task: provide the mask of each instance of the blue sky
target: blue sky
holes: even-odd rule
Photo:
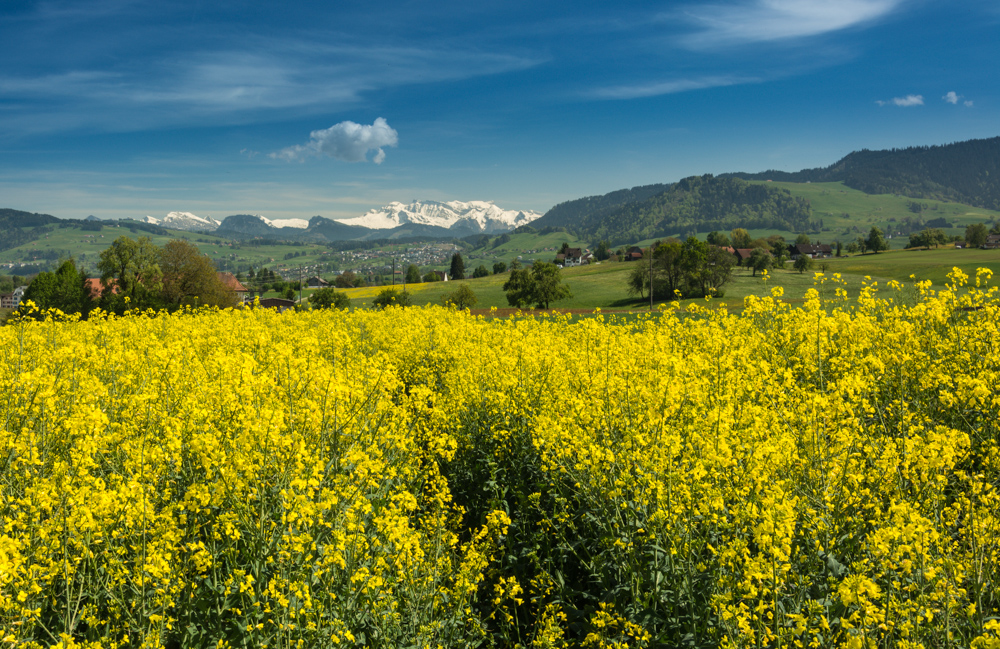
[[[295,2],[204,0],[124,0],[54,1],[3,0],[0,10],[0,205],[69,218],[162,216],[174,209],[218,217],[258,212],[268,217],[351,217],[394,200],[493,200],[505,208],[546,210],[559,201],[698,174],[828,166],[852,150],[935,144],[1000,135],[1000,95],[996,72],[1000,39],[1000,7],[993,1],[875,0],[720,0],[716,2],[433,2]]]

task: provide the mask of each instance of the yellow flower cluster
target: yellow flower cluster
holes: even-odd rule
[[[748,298],[740,315],[702,305],[641,316],[483,318],[437,307],[346,312],[208,311],[14,321],[0,333],[0,642],[5,646],[327,646],[753,647],[998,646],[1000,638],[1000,388],[998,295],[983,270],[974,280],[957,272],[947,288],[866,285],[858,298],[822,303],[814,290],[800,309],[772,297]]]

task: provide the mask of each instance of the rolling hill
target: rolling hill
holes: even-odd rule
[[[650,185],[572,201],[558,205],[532,224],[533,228],[564,227],[594,241],[607,240],[613,246],[655,237],[720,230],[727,231],[739,227],[750,229],[809,230],[817,226],[811,222],[812,214],[808,201],[795,197],[787,190],[730,177],[722,178],[706,175],[687,178],[671,185]]]
[[[1000,211],[1000,137],[987,139],[977,139],[944,145],[873,151],[867,149],[851,153],[828,167],[789,172],[770,170],[759,173],[734,173],[725,175],[748,180],[767,180],[798,183],[837,182],[869,194],[898,194],[914,198],[933,199],[965,203],[973,206]]]

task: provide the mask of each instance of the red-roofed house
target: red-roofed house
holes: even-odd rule
[[[219,279],[226,288],[235,293],[239,302],[244,304],[247,300],[250,292],[232,273],[219,271],[217,274]]]

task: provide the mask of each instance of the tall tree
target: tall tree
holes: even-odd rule
[[[351,271],[345,271],[337,276],[334,283],[337,288],[350,288],[355,286],[357,281],[356,275]]]
[[[877,254],[880,251],[889,249],[889,245],[884,237],[882,231],[877,226],[873,226],[870,231],[866,243],[867,249],[872,250]]]
[[[507,280],[502,287],[509,305],[518,308],[522,308],[531,304],[533,300],[533,282],[530,270],[526,269],[517,268],[511,270]]]
[[[986,243],[989,233],[984,223],[979,223],[967,226],[965,234],[965,239],[969,247],[973,247],[978,248]]]
[[[798,271],[801,274],[808,270],[812,267],[812,258],[808,255],[803,254],[799,256],[796,260],[793,265],[794,269]]]
[[[730,235],[733,247],[739,249],[745,249],[750,247],[752,240],[747,230],[743,228],[736,228],[731,231]]]
[[[209,305],[223,307],[231,307],[237,304],[237,296],[223,284],[211,260],[199,251],[195,245],[185,240],[170,240],[159,252],[159,267],[162,274],[162,298],[164,305],[170,308],[186,305]]]
[[[712,231],[707,236],[707,243],[711,245],[722,247],[728,247],[732,245],[729,237],[724,232]]]
[[[421,277],[420,270],[418,266],[414,264],[410,264],[407,268],[405,279],[406,283],[410,284],[421,283]]]
[[[684,278],[684,248],[678,240],[671,238],[656,247],[654,254],[654,275],[652,286],[654,295],[666,295],[669,299],[673,299],[678,291],[682,291]]]
[[[601,240],[596,248],[594,255],[597,261],[603,261],[609,258],[611,254],[609,248],[609,242],[606,240]]]
[[[532,300],[536,304],[536,308],[548,309],[551,302],[573,297],[568,286],[562,284],[560,267],[554,264],[536,260],[530,270],[533,287]]]
[[[748,264],[753,270],[752,275],[755,276],[758,271],[763,271],[773,266],[773,257],[769,250],[763,248],[755,247],[752,251],[748,260]]]
[[[54,308],[68,314],[79,314],[84,318],[92,310],[94,303],[87,281],[87,274],[81,269],[77,269],[74,259],[68,259],[54,273],[46,272],[39,273],[29,285],[23,297],[23,302],[31,301],[42,310]]]
[[[464,261],[460,253],[457,252],[452,255],[449,275],[450,279],[457,280],[465,279],[465,268]]]
[[[104,290],[101,300],[101,306],[108,310],[120,313],[127,309],[157,307],[161,284],[161,272],[158,264],[159,258],[158,249],[147,236],[135,240],[123,235],[114,240],[109,248],[102,252],[97,266],[101,273],[101,280]]]

